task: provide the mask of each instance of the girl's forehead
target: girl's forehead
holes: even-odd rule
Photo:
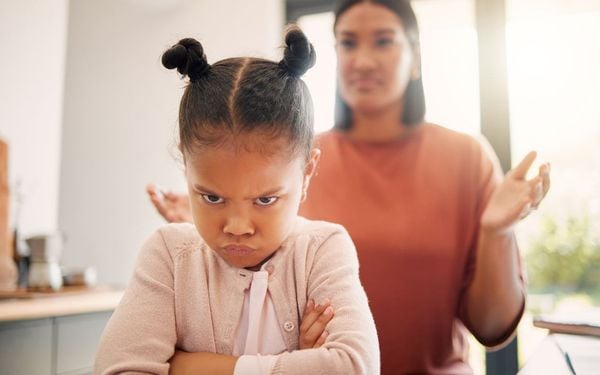
[[[196,187],[201,186],[206,190],[218,195],[229,198],[240,197],[256,197],[270,191],[283,189],[287,190],[300,181],[303,169],[302,158],[296,157],[290,159],[288,153],[265,154],[260,152],[241,149],[210,147],[197,154],[186,163],[186,174],[190,183]]]
[[[186,156],[186,164],[198,173],[206,175],[213,174],[217,171],[222,175],[230,174],[240,176],[275,174],[285,174],[289,168],[301,167],[303,159],[300,154],[280,145],[274,144],[269,148],[268,145],[245,147],[228,143],[212,146],[205,146]]]
[[[258,132],[253,133],[244,133],[236,135],[226,135],[222,137],[216,143],[209,145],[196,145],[185,151],[185,155],[186,159],[191,159],[219,157],[264,159],[266,161],[290,161],[298,156],[298,147],[288,137],[280,135],[265,134]]]

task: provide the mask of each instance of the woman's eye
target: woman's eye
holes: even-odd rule
[[[277,201],[278,199],[278,197],[260,197],[255,200],[255,203],[261,206],[266,206],[271,205]]]
[[[376,40],[376,45],[379,47],[384,47],[393,44],[393,40],[389,38],[382,38]]]
[[[215,195],[209,194],[202,194],[202,198],[208,203],[212,204],[216,204],[223,203],[223,199],[220,197]]]
[[[346,49],[351,49],[355,47],[356,45],[355,41],[353,40],[347,39],[343,39],[338,42],[338,44],[342,47]]]

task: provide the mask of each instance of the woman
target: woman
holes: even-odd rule
[[[468,136],[424,122],[425,109],[420,68],[418,25],[409,1],[341,1],[336,9],[334,30],[338,60],[338,104],[335,129],[318,136],[317,143],[322,152],[320,169],[314,179],[300,213],[308,218],[334,221],[345,226],[356,244],[361,268],[361,276],[375,320],[380,342],[382,374],[419,373],[470,373],[467,357],[467,329],[485,346],[499,345],[511,336],[524,310],[525,287],[512,226],[540,204],[549,187],[549,166],[544,164],[535,178],[526,181],[525,175],[536,157],[532,152],[502,180],[499,164],[489,147]],[[170,194],[162,201],[151,186],[148,192],[158,209],[168,220],[186,219],[189,211],[182,196]]]

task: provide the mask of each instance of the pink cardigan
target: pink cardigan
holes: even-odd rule
[[[236,330],[242,311],[245,291],[250,285],[251,271],[232,267],[214,253],[199,236],[192,224],[169,224],[153,233],[140,251],[132,280],[120,304],[111,318],[103,334],[96,357],[95,374],[138,373],[168,374],[168,361],[176,349],[192,352],[232,353]],[[379,374],[379,347],[374,323],[365,293],[359,281],[357,256],[353,243],[342,226],[325,222],[311,221],[298,217],[295,228],[269,262],[271,266],[268,287],[284,337],[288,352],[279,353],[273,374]],[[336,314],[328,325],[329,337],[320,349],[298,350],[299,326],[302,312],[309,297],[318,303],[329,297]]]

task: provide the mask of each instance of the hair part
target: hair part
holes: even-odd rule
[[[417,19],[413,9],[408,0],[342,0],[337,3],[334,13],[334,32],[340,17],[349,9],[355,5],[367,2],[384,6],[385,7],[396,14],[399,18],[412,48],[418,55],[416,62],[418,65],[418,70],[421,71],[420,53],[419,30]],[[426,109],[423,85],[421,74],[416,78],[411,78],[403,95],[403,111],[400,123],[406,126],[414,126],[422,123],[424,120]],[[342,98],[338,83],[336,90],[334,120],[334,128],[341,130],[349,130],[352,126],[352,110]]]
[[[316,55],[313,47],[299,27],[293,26],[286,31],[284,57],[280,62],[250,57],[229,58],[209,65],[201,43],[191,38],[183,39],[163,53],[162,62],[167,69],[176,69],[182,76],[190,78],[180,102],[179,115],[179,127],[180,149],[185,153],[193,153],[204,147],[213,147],[233,143],[247,148],[256,146],[257,138],[248,136],[260,135],[268,143],[281,139],[287,139],[291,153],[303,153],[308,157],[312,146],[314,117],[312,100],[306,85],[300,77],[315,64]],[[269,147],[256,147],[268,151]]]

